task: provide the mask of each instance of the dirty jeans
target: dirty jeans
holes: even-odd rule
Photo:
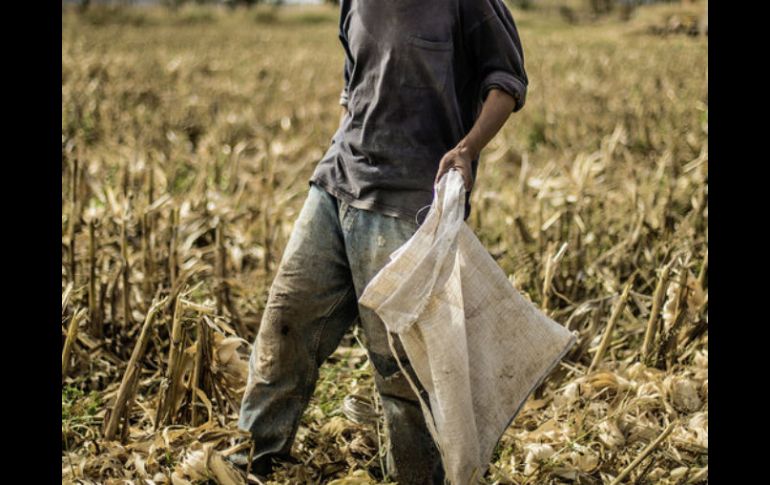
[[[443,483],[443,471],[439,454],[428,431],[417,399],[391,353],[384,324],[372,310],[358,305],[358,298],[369,281],[387,263],[389,255],[411,237],[418,227],[414,222],[355,208],[311,183],[305,202],[295,223],[270,290],[267,303],[250,358],[248,380],[240,411],[239,428],[251,432],[255,445],[254,458],[289,453],[303,413],[313,393],[319,374],[319,366],[332,354],[355,319],[359,317],[368,356],[373,367],[375,384],[380,395],[390,442],[387,459],[388,473],[402,485]],[[396,350],[404,368],[414,377],[400,343],[395,338]]]

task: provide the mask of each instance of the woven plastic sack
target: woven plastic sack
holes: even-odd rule
[[[429,405],[420,399],[428,427],[441,453],[448,482],[455,485],[476,483],[483,477],[499,439],[531,394],[575,343],[575,335],[547,316],[519,293],[463,220],[465,190],[461,174],[453,168],[437,183],[434,200],[424,222],[407,242],[391,254],[389,263],[369,282],[358,302],[374,310],[386,325],[392,349],[395,353],[393,338],[400,339],[415,374],[429,395]]]

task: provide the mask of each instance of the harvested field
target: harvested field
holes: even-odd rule
[[[307,189],[307,181],[338,125],[343,53],[337,38],[337,11],[332,7],[232,10],[197,7],[177,10],[94,8],[82,14],[64,8],[62,23],[62,470],[64,483],[246,483],[222,458],[236,450],[244,435],[235,427],[250,345],[258,327],[269,286]],[[469,224],[521,292],[581,337],[575,349],[532,397],[502,439],[486,480],[489,484],[705,484],[708,477],[708,141],[707,37],[676,27],[655,35],[676,14],[668,7],[643,7],[625,23],[613,15],[597,22],[568,23],[557,11],[512,9],[522,36],[530,85],[526,108],[512,117],[482,155]],[[390,484],[384,470],[385,435],[366,355],[353,331],[323,368],[312,402],[302,420],[293,453],[298,462],[281,464],[269,483]],[[683,6],[682,19],[701,4]]]

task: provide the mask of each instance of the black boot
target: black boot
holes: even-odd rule
[[[249,451],[247,450],[231,454],[226,457],[227,460],[245,473],[248,471],[259,478],[264,479],[272,473],[273,464],[272,460],[272,456],[266,455],[252,460],[250,467],[249,464]]]

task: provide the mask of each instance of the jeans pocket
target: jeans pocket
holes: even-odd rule
[[[357,208],[353,206],[348,203],[344,203],[345,206],[344,209],[341,213],[340,222],[343,229],[346,233],[350,231],[358,215],[363,210]]]

